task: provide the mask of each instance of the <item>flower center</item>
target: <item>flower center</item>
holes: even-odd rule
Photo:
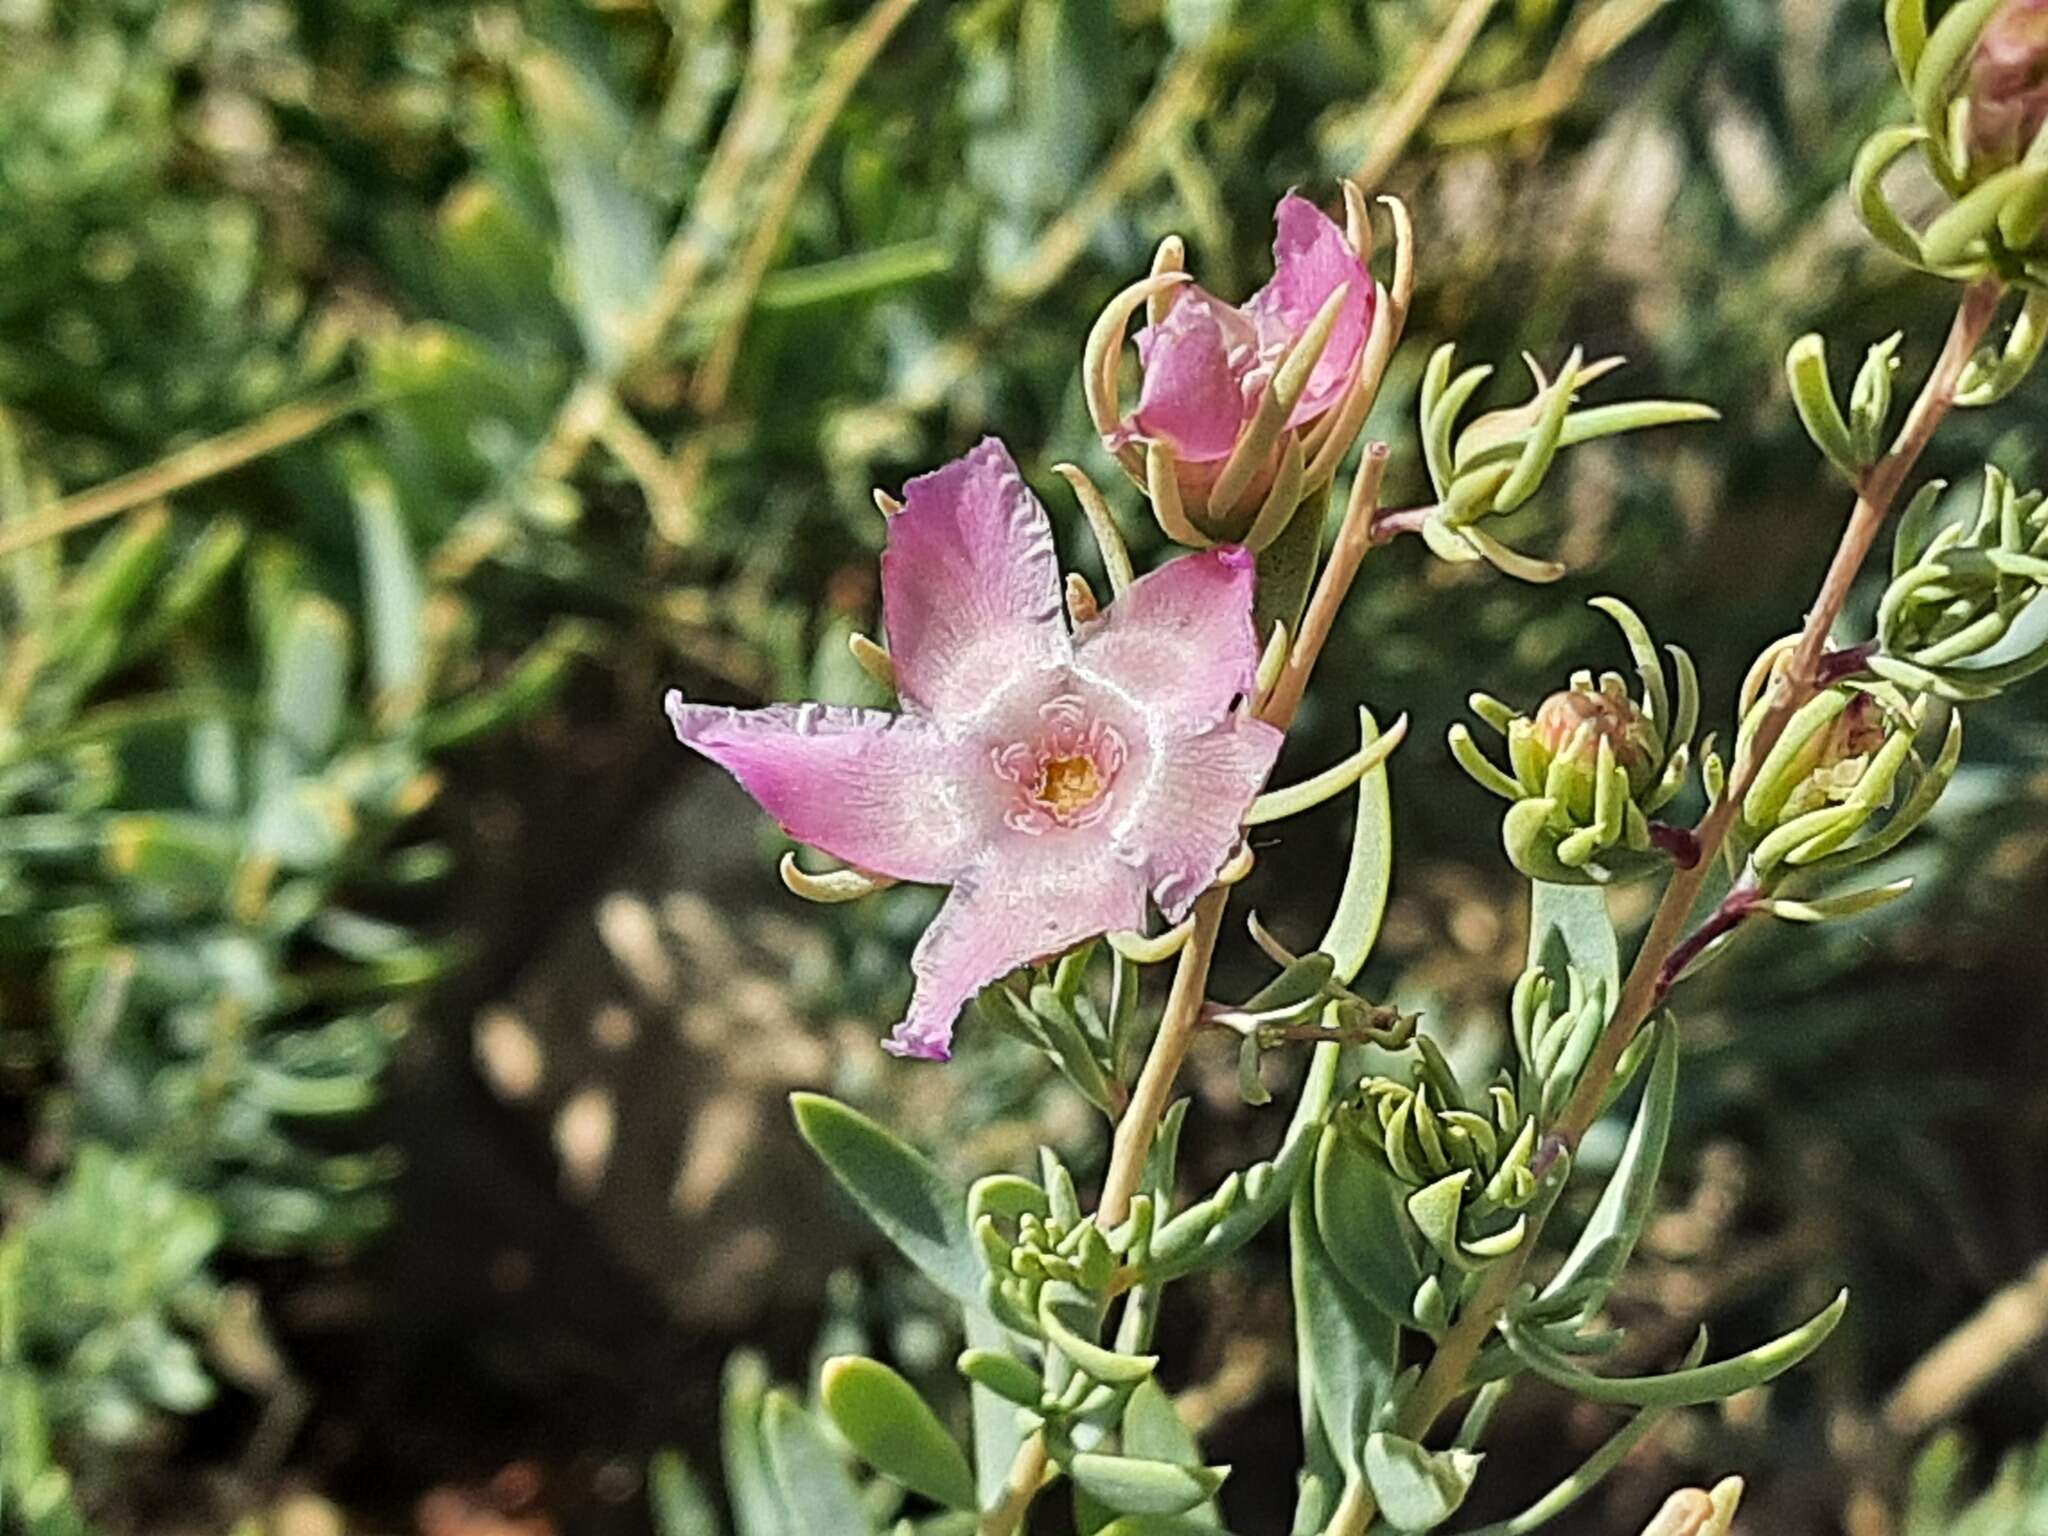
[[[1105,786],[1094,759],[1086,754],[1053,758],[1041,764],[1038,783],[1032,797],[1049,809],[1057,819],[1069,819],[1092,804],[1101,794]]]
[[[1042,705],[1028,738],[996,746],[991,755],[996,774],[1016,787],[1016,799],[1003,818],[1014,829],[1037,834],[1059,827],[1089,826],[1108,809],[1115,780],[1127,757],[1126,743],[1116,729],[1091,713],[1079,697],[1063,694]]]

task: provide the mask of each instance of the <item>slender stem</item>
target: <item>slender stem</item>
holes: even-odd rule
[[[372,395],[358,389],[346,389],[280,407],[251,423],[204,440],[145,467],[53,503],[21,521],[0,528],[0,556],[69,533],[213,478],[314,434],[341,417],[370,404]]]
[[[1653,1004],[1660,1003],[1685,972],[1714,942],[1732,933],[1758,909],[1761,896],[1760,884],[1753,872],[1746,874],[1729,890],[1710,917],[1665,956],[1658,970]]]
[[[1363,1536],[1377,1513],[1377,1505],[1368,1485],[1361,1476],[1349,1483],[1338,1506],[1325,1530],[1325,1536]]]
[[[1039,236],[1027,254],[992,278],[998,296],[1011,303],[1034,299],[1054,286],[1086,248],[1097,226],[1163,167],[1168,148],[1206,108],[1213,95],[1209,53],[1196,49],[1173,58],[1097,175]]]
[[[1447,22],[1431,48],[1379,123],[1367,155],[1354,179],[1362,191],[1370,195],[1396,165],[1412,139],[1442,95],[1495,6],[1497,0],[1465,0]]]
[[[856,87],[918,0],[877,0],[829,58],[814,101],[777,170],[731,279],[735,294],[733,311],[691,384],[691,403],[700,418],[712,417],[725,408],[758,292],[769,272],[812,165]],[[688,543],[694,535],[701,488],[710,464],[713,437],[701,429],[688,435],[677,457],[673,485],[682,516],[673,527],[655,526],[670,544]]]
[[[1099,1223],[1107,1228],[1124,1220],[1186,1052],[1202,1021],[1210,967],[1228,895],[1227,887],[1214,887],[1195,904],[1192,933],[1181,951],[1163,1019],[1127,1108],[1119,1120],[1098,1212]],[[1369,532],[1389,451],[1383,443],[1368,444],[1335,545],[1321,573],[1285,669],[1260,712],[1262,718],[1284,732],[1290,725],[1310,676],[1371,541]]]
[[[1307,683],[1364,556],[1373,543],[1372,530],[1377,512],[1379,488],[1390,456],[1386,443],[1368,443],[1349,496],[1344,520],[1282,671],[1261,711],[1262,718],[1284,731],[1288,728],[1305,693]]]
[[[1890,507],[1939,423],[1949,412],[1963,367],[1993,320],[2003,289],[1992,281],[1966,288],[1942,351],[1890,452],[1864,474],[1852,514],[1770,705],[1739,759],[1725,789],[1695,830],[1701,856],[1696,864],[1674,871],[1622,989],[1620,999],[1553,1134],[1574,1147],[1598,1114],[1623,1053],[1660,999],[1659,983],[1748,789],[1796,710],[1819,690],[1827,638]],[[1536,1245],[1540,1222],[1516,1252],[1485,1272],[1477,1292],[1444,1337],[1401,1414],[1401,1432],[1418,1440],[1463,1390],[1472,1366],[1509,1300]],[[1330,1536],[1354,1536],[1333,1526]]]
[[[814,101],[775,177],[732,277],[737,293],[733,317],[719,337],[692,385],[693,402],[701,414],[711,414],[722,407],[736,366],[754,298],[773,261],[775,252],[811,167],[859,82],[918,0],[878,0],[829,58]]]
[[[1698,864],[1673,874],[1623,988],[1614,1014],[1557,1131],[1574,1146],[1591,1124],[1620,1057],[1657,1002],[1657,980],[1759,770],[1797,710],[1820,690],[1822,661],[1832,627],[1898,493],[1942,419],[1951,411],[1960,375],[1993,318],[2004,289],[1996,282],[1980,282],[1965,289],[1941,355],[1923,386],[1891,451],[1864,475],[1850,518],[1772,701],[1735,766],[1725,790],[1695,830],[1701,852]]]
[[[1019,1447],[1002,1495],[980,1518],[976,1526],[977,1536],[1011,1536],[1021,1528],[1030,1506],[1044,1479],[1048,1457],[1042,1434],[1034,1433]]]
[[[733,233],[739,199],[754,180],[757,163],[778,141],[787,103],[786,80],[797,42],[796,8],[785,0],[755,4],[746,67],[733,105],[697,185],[691,208],[663,251],[651,294],[625,335],[622,352],[634,362],[651,356],[660,346],[683,308],[696,293],[702,276]]]
[[[1099,1227],[1112,1228],[1127,1218],[1131,1197],[1136,1193],[1159,1120],[1166,1109],[1180,1065],[1200,1023],[1208,976],[1228,896],[1228,887],[1213,887],[1198,900],[1194,910],[1194,926],[1178,960],[1165,1012],[1128,1106],[1118,1123],[1097,1216]]]
[[[1593,68],[1639,31],[1668,0],[1611,0],[1604,5],[1576,10],[1567,31],[1536,81],[1509,87],[1446,108],[1431,125],[1431,138],[1437,146],[1455,145],[1526,130],[1546,123],[1572,104]]]

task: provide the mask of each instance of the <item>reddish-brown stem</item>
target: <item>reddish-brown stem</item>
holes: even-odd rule
[[[1727,786],[1695,831],[1703,856],[1693,868],[1679,870],[1668,885],[1624,985],[1616,1010],[1558,1130],[1574,1146],[1591,1124],[1616,1064],[1655,1004],[1658,974],[1682,929],[1755,777],[1796,711],[1823,686],[1821,662],[1834,623],[1898,493],[1942,419],[1950,412],[1960,375],[1993,318],[2003,291],[1997,283],[1983,282],[1965,289],[1944,347],[1892,449],[1863,475],[1856,503],[1795,648],[1761,721],[1737,760]]]
[[[1670,951],[1660,966],[1652,1005],[1659,1004],[1685,972],[1714,942],[1732,933],[1757,910],[1761,899],[1761,890],[1754,876],[1747,874],[1729,890],[1710,917]]]
[[[1366,552],[1374,542],[1371,531],[1376,518],[1378,490],[1390,455],[1386,443],[1368,443],[1347,501],[1346,515],[1277,682],[1260,712],[1265,721],[1286,731],[1304,695],[1311,674]]]
[[[1991,323],[2004,289],[1987,280],[1965,289],[1945,344],[1893,447],[1861,477],[1854,508],[1799,638],[1758,727],[1738,757],[1729,783],[1694,830],[1701,856],[1694,865],[1675,870],[1634,960],[1612,1016],[1563,1115],[1552,1129],[1567,1147],[1574,1147],[1597,1116],[1623,1054],[1662,996],[1660,981],[1755,776],[1798,708],[1824,686],[1822,664],[1830,632],[1893,502],[1938,425],[1951,409],[1961,373]],[[1512,1294],[1536,1242],[1533,1231],[1514,1254],[1492,1267],[1441,1342],[1401,1414],[1400,1432],[1418,1440],[1464,1389],[1472,1367]]]
[[[1370,542],[1377,545],[1388,543],[1404,534],[1420,534],[1424,521],[1438,510],[1437,504],[1382,512],[1375,516],[1369,530]]]

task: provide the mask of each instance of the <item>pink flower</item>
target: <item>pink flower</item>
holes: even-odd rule
[[[1305,198],[1290,192],[1276,208],[1273,279],[1241,307],[1232,307],[1195,284],[1178,289],[1165,319],[1135,336],[1143,371],[1139,405],[1123,425],[1122,440],[1163,441],[1183,465],[1220,461],[1229,455],[1278,365],[1340,285],[1350,286],[1327,344],[1287,424],[1294,428],[1313,422],[1338,402],[1352,379],[1371,327],[1375,292],[1365,264],[1340,227]]]
[[[2048,120],[2048,0],[2007,0],[1993,14],[1980,35],[1970,66],[1968,133],[1974,153],[1992,169],[2020,161]]]
[[[1212,882],[1238,843],[1243,817],[1275,760],[1282,734],[1238,706],[1252,688],[1259,650],[1251,621],[1253,558],[1229,546],[1174,560],[1134,583],[1097,618],[1068,633],[1050,524],[1005,447],[990,438],[960,460],[908,483],[903,510],[891,519],[881,565],[886,627],[903,713],[804,704],[748,710],[693,704],[671,691],[665,705],[680,740],[724,766],[793,836],[867,872],[954,888],[914,953],[915,996],[887,1044],[897,1054],[946,1059],[956,1015],[978,990],[1025,962],[1062,952],[1100,933],[1143,926],[1148,896],[1174,922]]]

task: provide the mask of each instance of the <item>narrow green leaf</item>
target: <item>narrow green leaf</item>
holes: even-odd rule
[[[1797,340],[1787,354],[1786,367],[1791,396],[1798,415],[1810,438],[1837,468],[1853,479],[1862,468],[1848,425],[1841,412],[1829,378],[1823,337],[1811,332]]]
[[[961,1352],[956,1366],[964,1376],[1018,1406],[1036,1408],[1042,1399],[1043,1386],[1039,1373],[1008,1351],[974,1347]]]
[[[553,197],[562,227],[562,274],[569,302],[594,363],[607,375],[626,363],[637,310],[652,289],[659,261],[659,242],[653,213],[640,193],[625,181],[621,169],[631,156],[631,125],[625,108],[608,85],[580,61],[542,47],[531,47],[520,61],[516,80],[547,164]]]
[[[1927,39],[1926,0],[1885,0],[1885,20],[1887,36],[1903,84],[1909,91]]]
[[[1386,767],[1383,761],[1365,774],[1358,784],[1359,801],[1345,879],[1337,908],[1318,948],[1334,960],[1334,979],[1346,985],[1356,977],[1372,953],[1384,915],[1391,883],[1393,861],[1391,804]],[[1380,737],[1372,712],[1361,707],[1359,711],[1362,750],[1369,750]]]
[[[925,1275],[971,1311],[980,1308],[981,1265],[966,1223],[964,1204],[958,1194],[942,1180],[927,1159],[872,1120],[852,1108],[820,1095],[798,1092],[790,1097],[799,1132],[872,1221]]]
[[[1663,1421],[1671,1410],[1647,1408],[1635,1414],[1574,1471],[1518,1515],[1466,1533],[1466,1536],[1532,1536],[1599,1484]],[[1703,1339],[1688,1352],[1686,1366],[1696,1365],[1703,1351]]]
[[[1067,1472],[1077,1487],[1119,1514],[1173,1516],[1184,1514],[1211,1499],[1228,1475],[1229,1467],[1185,1467],[1165,1462],[1096,1453],[1079,1453],[1067,1463]]]
[[[66,585],[60,600],[61,617],[47,639],[46,663],[95,657],[91,665],[94,672],[116,653],[121,621],[147,589],[164,556],[169,528],[169,515],[160,507],[130,515],[117,531],[105,537]]]
[[[1125,1455],[1192,1468],[1204,1466],[1199,1444],[1181,1419],[1171,1400],[1154,1379],[1140,1383],[1132,1392],[1124,1410],[1120,1445]],[[1189,1512],[1182,1523],[1188,1527],[1207,1530],[1221,1529],[1221,1518],[1213,1504],[1205,1504]]]
[[[1157,1368],[1157,1356],[1120,1354],[1087,1338],[1077,1324],[1079,1310],[1093,1310],[1093,1304],[1075,1288],[1056,1283],[1047,1284],[1040,1293],[1038,1320],[1048,1343],[1080,1370],[1097,1381],[1113,1385],[1129,1385],[1146,1379]]]
[[[766,1394],[761,1415],[761,1433],[767,1460],[779,1489],[782,1503],[804,1533],[844,1532],[851,1536],[873,1531],[873,1524],[857,1488],[835,1449],[812,1418],[789,1394],[778,1390]]]
[[[1296,1190],[1290,1208],[1290,1239],[1298,1372],[1305,1436],[1310,1448],[1309,1471],[1317,1472],[1318,1450],[1335,1464],[1322,1470],[1332,1483],[1359,1475],[1359,1448],[1398,1374],[1400,1330],[1391,1318],[1356,1293],[1334,1263],[1318,1227],[1312,1191],[1305,1184]]]
[[[783,1503],[778,1484],[768,1462],[762,1422],[767,1376],[762,1360],[748,1351],[730,1356],[724,1372],[720,1437],[727,1495],[732,1511],[737,1536],[806,1536],[808,1527],[794,1521]]]
[[[338,606],[320,596],[302,595],[287,608],[274,639],[267,685],[267,716],[275,737],[303,768],[323,763],[340,738],[347,710],[347,689],[352,657],[351,633],[348,619]]]
[[[1914,882],[1909,876],[1883,885],[1826,896],[1802,899],[1785,897],[1767,899],[1762,904],[1765,910],[1782,920],[1806,923],[1815,923],[1862,914],[1901,898],[1912,889]]]
[[[977,1507],[975,1480],[965,1456],[922,1397],[903,1377],[878,1361],[844,1355],[827,1361],[821,1372],[820,1403],[854,1451],[878,1471],[907,1488],[948,1507],[971,1511]]]
[[[1512,1352],[1531,1370],[1557,1386],[1592,1401],[1646,1407],[1690,1406],[1723,1399],[1769,1382],[1806,1358],[1828,1338],[1846,1310],[1848,1294],[1845,1289],[1823,1310],[1799,1328],[1754,1349],[1715,1364],[1638,1378],[1607,1378],[1586,1372],[1527,1328],[1511,1321],[1502,1326]]]
[[[1585,1296],[1584,1314],[1595,1312],[1630,1257],[1653,1208],[1676,1101],[1679,1058],[1678,1028],[1667,1014],[1652,1023],[1654,1053],[1643,1097],[1621,1154],[1587,1224],[1558,1271],[1540,1294],[1546,1300],[1569,1290]]]
[[[1358,1292],[1392,1320],[1405,1321],[1423,1274],[1401,1206],[1400,1189],[1390,1172],[1352,1146],[1334,1126],[1323,1133],[1314,1171],[1313,1194],[1315,1223],[1331,1263]]]
[[[430,716],[419,736],[428,751],[441,752],[520,720],[538,710],[564,681],[574,660],[594,647],[592,630],[569,620],[556,625],[540,642],[528,649],[504,676],[491,686],[471,694]]]
[[[1937,511],[1948,482],[1934,479],[1920,487],[1900,517],[1894,536],[1891,576],[1895,581],[1920,561],[1934,539],[1938,524]]]
[[[1928,135],[1916,125],[1906,125],[1880,131],[1864,141],[1853,163],[1849,183],[1852,200],[1869,233],[1894,254],[1915,267],[1924,267],[1917,236],[1909,229],[1892,208],[1883,191],[1883,178],[1888,168],[1908,150],[1926,141]]]
[[[1473,1169],[1462,1168],[1435,1181],[1409,1196],[1405,1206],[1409,1216],[1430,1246],[1447,1262],[1463,1268],[1467,1265],[1458,1240],[1458,1226],[1467,1187],[1473,1177]]]
[[[1240,1248],[1275,1218],[1300,1186],[1304,1185],[1311,1169],[1322,1126],[1333,1100],[1342,1051],[1336,1042],[1318,1043],[1287,1130],[1273,1158],[1256,1163],[1241,1175],[1231,1174],[1242,1193],[1187,1251],[1176,1253],[1165,1241],[1157,1242],[1158,1260],[1146,1271],[1148,1282],[1164,1281],[1212,1264]]]
[[[1620,996],[1620,955],[1604,889],[1595,885],[1564,885],[1536,880],[1531,888],[1529,964],[1543,967],[1562,986],[1568,968],[1576,968],[1587,981],[1603,984],[1610,1000]]]
[[[228,517],[218,517],[189,545],[173,568],[157,584],[156,601],[147,616],[133,627],[122,645],[123,658],[147,656],[189,617],[211,599],[239,557],[247,541],[246,529]]]
[[[1559,448],[1567,448],[1612,435],[1664,426],[1718,421],[1721,415],[1715,408],[1696,402],[1657,400],[1642,400],[1616,403],[1572,412],[1567,418],[1560,435]]]
[[[1575,347],[1550,389],[1534,426],[1530,429],[1513,471],[1494,499],[1494,509],[1502,513],[1511,512],[1528,500],[1540,486],[1554,458],[1583,361],[1583,352]]]
[[[346,454],[342,460],[354,511],[366,627],[366,645],[371,682],[381,696],[418,705],[417,695],[425,674],[424,585],[394,484],[367,453]]]
[[[1318,570],[1327,505],[1327,489],[1309,498],[1274,541],[1257,554],[1254,614],[1255,634],[1270,635],[1275,624],[1283,625],[1289,635],[1297,634]]]
[[[679,1451],[665,1447],[650,1458],[647,1479],[649,1512],[656,1536],[722,1536],[722,1527],[710,1498]]]
[[[1946,100],[1953,81],[1963,67],[1988,17],[2003,0],[1958,0],[1942,16],[1922,46],[1911,86],[1916,118],[1931,137],[1939,141],[1947,128]]]
[[[998,1361],[1006,1360],[1017,1369],[1002,1376],[1016,1389],[1018,1370],[1028,1378],[1020,1395],[1027,1406],[1036,1406],[1032,1399],[1037,1387],[1037,1372],[1014,1357],[1007,1333],[978,1305],[963,1308],[964,1336],[969,1348],[962,1358],[962,1371],[969,1376],[977,1497],[984,1507],[1000,1497],[1023,1437],[1014,1406],[986,1383],[997,1381]],[[969,1355],[982,1362],[983,1371],[969,1368]]]

